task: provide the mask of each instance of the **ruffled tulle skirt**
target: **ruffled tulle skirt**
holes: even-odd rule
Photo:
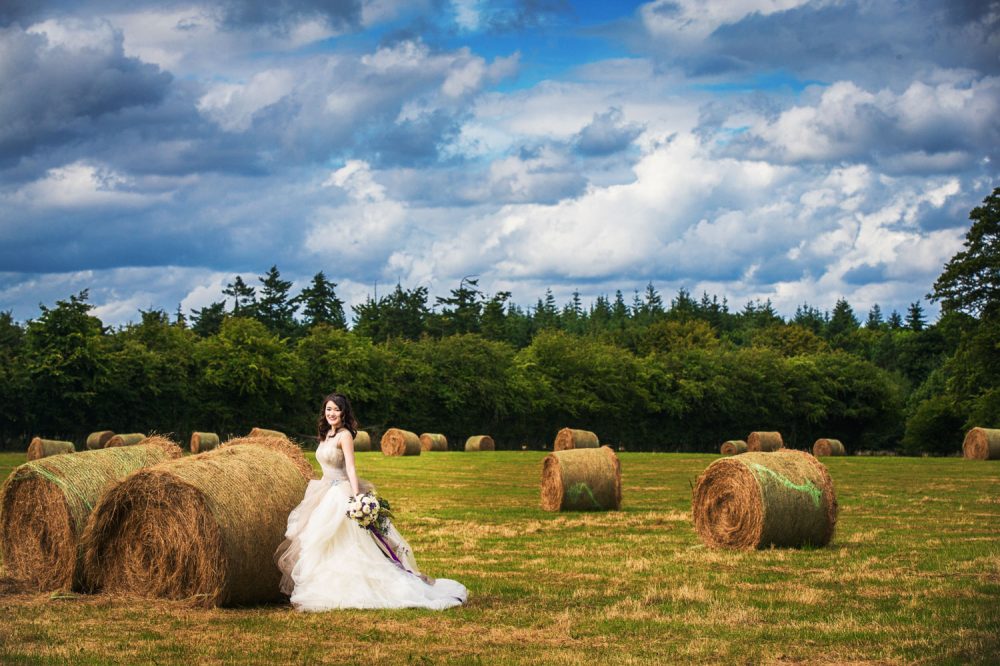
[[[419,572],[410,547],[394,527],[390,527],[382,547],[368,530],[346,516],[350,487],[346,481],[313,480],[308,483],[303,501],[289,514],[285,539],[275,554],[275,561],[282,573],[282,591],[289,596],[294,607],[303,611],[319,611],[340,608],[397,608],[412,607],[442,609],[462,604],[467,600],[467,590],[461,583],[447,579],[430,579]],[[386,555],[386,549],[391,550],[398,563]]]

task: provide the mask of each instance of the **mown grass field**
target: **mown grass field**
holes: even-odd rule
[[[414,547],[423,571],[460,580],[471,589],[468,606],[446,611],[342,611],[303,615],[283,606],[204,610],[178,603],[76,595],[0,595],[0,663],[60,664],[151,663],[561,664],[744,663],[1000,663],[1000,462],[947,458],[826,458],[840,504],[839,527],[829,548],[738,552],[708,550],[698,541],[690,517],[691,488],[697,476],[717,455],[622,453],[623,505],[622,512],[550,514],[538,508],[542,452],[447,453],[388,459],[377,453],[359,455],[359,468],[395,506],[398,526]],[[23,454],[0,454],[0,479],[24,459]]]

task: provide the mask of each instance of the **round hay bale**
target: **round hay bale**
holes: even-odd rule
[[[313,468],[305,457],[300,447],[286,437],[260,436],[252,437],[242,437],[232,438],[221,444],[219,448],[237,445],[251,445],[276,450],[284,455],[295,464],[301,475],[308,480],[315,477]]]
[[[979,427],[974,427],[967,432],[963,444],[963,456],[968,459],[977,459],[981,460],[994,459],[1000,459],[1000,429],[990,429]]]
[[[422,451],[448,451],[448,443],[445,435],[436,433],[424,433],[419,436]]]
[[[290,449],[232,442],[215,450],[167,462],[136,472],[107,490],[92,513],[84,535],[84,569],[88,580],[96,587],[112,594],[189,600],[206,607],[260,603],[279,599],[281,574],[273,561],[273,554],[283,539],[288,515],[303,498],[307,481],[300,468],[305,459],[297,447]],[[271,442],[281,438],[259,438]],[[302,460],[292,460],[290,452]]]
[[[742,440],[728,440],[721,445],[720,451],[722,455],[728,456],[741,454],[747,452],[748,448],[746,442]]]
[[[846,452],[842,442],[836,439],[821,438],[816,440],[813,447],[813,455],[817,457],[824,456],[844,456]]]
[[[27,451],[27,460],[31,461],[59,454],[72,453],[76,450],[73,443],[68,441],[43,439],[39,437],[34,437],[29,444]]]
[[[469,452],[484,451],[495,451],[495,443],[491,436],[485,435],[479,435],[477,436],[472,436],[467,439],[465,445],[465,451]]]
[[[387,456],[404,456],[419,455],[421,452],[421,445],[419,437],[415,433],[395,428],[389,428],[383,435],[381,439],[380,445],[382,453]]]
[[[598,438],[596,434],[590,431],[573,429],[566,427],[558,431],[554,443],[554,451],[558,451],[585,448],[596,448],[600,446]]]
[[[148,437],[144,434],[140,433],[130,433],[126,434],[115,434],[106,441],[105,448],[110,448],[136,445]]]
[[[773,452],[784,448],[782,436],[780,432],[772,431],[763,431],[759,432],[751,432],[748,436],[746,442],[748,452]]]
[[[371,438],[368,432],[364,431],[358,431],[354,438],[354,451],[368,452],[372,450]]]
[[[218,447],[220,443],[219,437],[216,433],[202,432],[193,432],[190,441],[190,451],[195,454],[208,451]]]
[[[82,550],[79,543],[87,518],[106,486],[136,470],[182,455],[181,449],[165,437],[151,437],[138,446],[78,452],[71,456],[56,456],[26,463],[14,469],[0,489],[0,545],[7,574],[34,589],[47,590],[82,588]]]
[[[283,432],[256,427],[253,427],[247,436],[250,437],[283,437],[288,439],[287,435]]]
[[[86,448],[89,450],[95,450],[104,448],[108,440],[115,435],[114,431],[106,430],[89,433],[86,442]]]
[[[708,547],[742,549],[764,548],[772,545],[782,547],[797,547],[805,545],[824,546],[832,539],[837,519],[837,503],[832,481],[824,465],[809,453],[793,450],[782,450],[771,453],[749,452],[738,456],[716,460],[699,477],[693,491],[692,511],[696,531]]]
[[[541,504],[543,509],[549,511],[588,510],[616,510],[620,508],[622,491],[620,464],[618,457],[609,446],[602,447],[559,451],[547,455],[543,461],[541,488]]]

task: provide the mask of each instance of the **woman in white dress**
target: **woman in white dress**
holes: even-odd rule
[[[442,609],[463,604],[467,598],[467,590],[461,583],[447,579],[432,579],[421,574],[408,544],[391,523],[383,536],[361,526],[347,515],[349,500],[362,492],[373,491],[373,485],[358,477],[355,466],[354,441],[358,426],[348,399],[338,392],[324,398],[319,424],[319,444],[315,455],[323,470],[322,479],[309,481],[302,501],[289,515],[284,541],[275,553],[275,560],[282,573],[281,588],[296,609],[304,611],[319,611],[337,608],[392,608],[415,607]]]

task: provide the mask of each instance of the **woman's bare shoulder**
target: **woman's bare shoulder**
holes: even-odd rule
[[[354,439],[351,433],[348,429],[344,428],[336,433],[334,440],[337,446],[343,449],[345,444],[349,444],[353,449]]]

